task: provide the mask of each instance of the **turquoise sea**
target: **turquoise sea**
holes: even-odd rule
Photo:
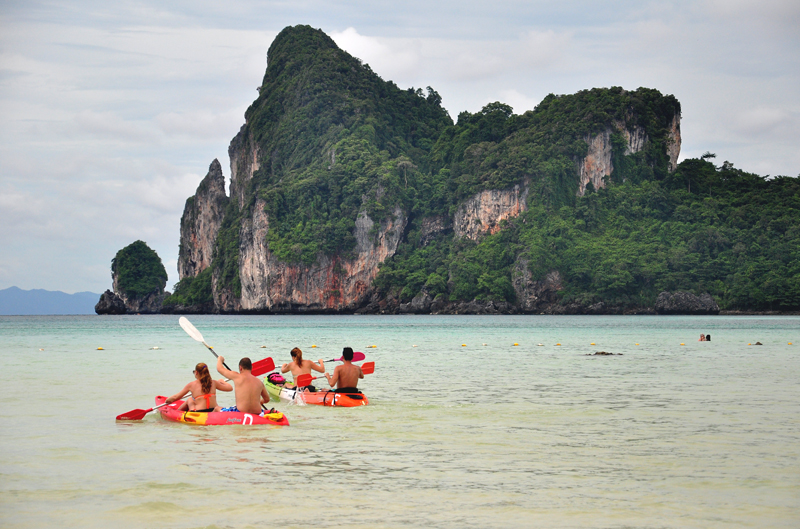
[[[352,409],[280,404],[292,424],[287,427],[196,427],[165,422],[154,411],[141,422],[116,423],[115,415],[137,408],[151,408],[155,394],[171,395],[191,379],[195,362],[213,363],[213,355],[179,328],[177,316],[55,316],[51,317],[0,317],[0,363],[4,385],[0,437],[0,526],[7,528],[72,527],[210,528],[279,526],[360,527],[727,528],[800,527],[800,317],[508,316],[189,316],[206,340],[234,366],[242,356],[286,362],[291,348],[298,345],[311,360],[339,357],[344,345],[365,353],[377,368],[360,384],[371,405]],[[586,356],[597,351],[618,353],[622,356]],[[712,342],[697,342],[700,333],[712,334]],[[229,393],[220,401],[233,404]]]

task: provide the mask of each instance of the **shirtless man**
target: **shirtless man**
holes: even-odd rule
[[[217,362],[217,371],[222,375],[234,382],[236,406],[228,408],[224,408],[220,411],[236,411],[258,415],[261,413],[261,404],[269,402],[270,398],[265,386],[261,381],[251,374],[252,366],[251,360],[246,357],[241,359],[239,363],[239,373],[227,369],[224,365],[224,357],[219,356]]]
[[[291,371],[295,381],[297,380],[300,375],[307,374],[311,374],[312,369],[323,374],[325,370],[323,359],[319,359],[317,363],[309,360],[304,360],[302,356],[302,352],[299,348],[295,347],[290,353],[293,359],[291,363],[284,363],[281,368],[281,372],[284,373]],[[305,390],[315,392],[316,390],[315,386],[309,385],[304,388]]]
[[[364,377],[361,367],[356,365],[352,364],[353,354],[353,349],[346,346],[343,350],[343,364],[336,367],[332,376],[326,372],[325,375],[331,387],[336,386],[335,393],[361,393],[357,388],[358,380]]]

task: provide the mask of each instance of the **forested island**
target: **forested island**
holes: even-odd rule
[[[257,98],[245,113],[245,123],[230,145],[231,183],[227,194],[221,164],[215,159],[195,195],[187,200],[181,224],[178,283],[163,303],[162,312],[245,313],[527,313],[570,314],[784,312],[800,311],[800,178],[787,176],[765,177],[745,172],[711,154],[679,163],[681,106],[676,98],[653,89],[594,88],[569,95],[549,95],[535,108],[520,114],[498,101],[476,113],[462,112],[453,123],[434,88],[403,90],[376,75],[368,65],[340,49],[322,31],[298,25],[284,29],[270,46],[266,72]]]

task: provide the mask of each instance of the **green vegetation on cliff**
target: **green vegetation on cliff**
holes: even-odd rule
[[[558,270],[563,278],[562,301],[589,304],[600,301],[625,307],[652,306],[659,292],[681,290],[711,293],[723,309],[764,310],[797,310],[800,306],[800,178],[778,177],[770,180],[734,168],[728,161],[718,167],[703,159],[688,159],[662,181],[626,182],[577,198],[572,205],[555,208],[529,197],[530,210],[505,224],[505,229],[476,243],[443,236],[422,249],[409,242],[383,266],[375,285],[407,302],[434,276],[450,279],[449,299],[453,300],[488,299],[516,301],[512,281],[513,267],[520,257],[528,261],[533,277],[540,280],[551,270]],[[447,292],[441,286],[427,289],[433,294]]]
[[[393,83],[384,81],[366,65],[342,50],[324,32],[305,26],[284,29],[277,37],[268,52],[268,65],[258,98],[246,112],[247,124],[239,138],[251,137],[257,146],[260,166],[251,182],[253,193],[265,200],[270,222],[268,239],[271,251],[283,261],[313,263],[319,254],[349,253],[355,246],[353,232],[358,212],[365,208],[372,218],[382,219],[403,202],[406,174],[411,167],[426,167],[428,154],[440,131],[452,123],[435,90],[401,90]]]
[[[140,239],[118,251],[112,261],[112,278],[116,276],[118,289],[130,297],[140,298],[155,291],[163,291],[167,280],[167,273],[159,256]]]
[[[213,303],[212,284],[212,267],[208,267],[195,277],[186,277],[175,284],[173,293],[164,300],[164,306],[201,306]]]

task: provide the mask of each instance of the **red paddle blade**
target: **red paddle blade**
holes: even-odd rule
[[[262,360],[256,362],[252,364],[252,369],[251,374],[254,376],[259,376],[263,374],[275,370],[275,365],[273,359],[269,357]]]
[[[121,420],[139,420],[143,419],[146,414],[153,410],[153,408],[146,410],[138,409],[132,410],[126,413],[124,413],[116,417],[116,420],[120,421]]]
[[[375,362],[369,362],[362,364],[361,368],[364,375],[371,374],[374,372],[375,366]]]
[[[309,374],[303,374],[298,377],[295,381],[296,386],[299,387],[304,387],[310,385],[313,379],[311,375]]]

